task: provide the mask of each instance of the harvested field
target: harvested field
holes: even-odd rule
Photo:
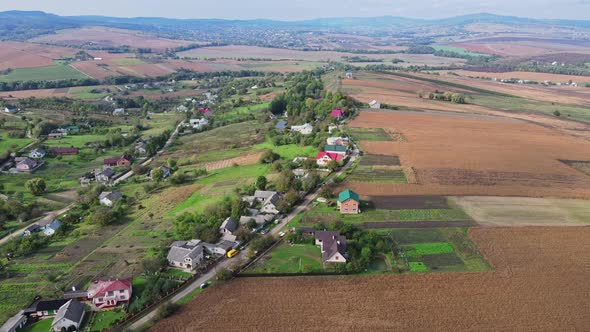
[[[346,181],[355,182],[364,182],[391,183],[407,183],[403,170],[399,169],[395,170],[387,169],[377,169],[372,167],[358,166],[352,173],[346,177]]]
[[[363,156],[359,164],[363,166],[374,166],[378,165],[383,166],[401,166],[400,161],[398,156],[379,155],[373,154],[370,154]]]
[[[477,52],[500,55],[501,56],[517,56],[521,57],[542,55],[556,53],[563,53],[567,52],[576,53],[590,53],[590,45],[586,42],[581,40],[579,41],[568,39],[548,39],[514,36],[508,36],[504,37],[497,37],[477,39],[469,41],[453,44],[452,46],[466,49],[473,52]]]
[[[364,141],[392,141],[391,137],[384,129],[380,128],[350,128],[350,133],[355,140]]]
[[[4,70],[9,68],[13,69],[24,68],[43,67],[53,65],[55,60],[65,56],[74,54],[76,50],[66,48],[28,43],[16,42],[6,42],[0,42],[0,70]]]
[[[473,228],[469,233],[479,250],[496,270],[489,272],[383,275],[343,278],[315,277],[281,278],[243,278],[218,285],[194,299],[171,317],[161,321],[153,327],[153,331],[165,330],[170,331],[231,330],[238,326],[245,331],[272,330],[281,331],[300,330],[302,326],[312,330],[342,331],[348,330],[585,330],[590,323],[587,309],[590,305],[587,277],[590,273],[590,227],[567,228]],[[231,316],[225,314],[230,306],[234,312]],[[391,313],[403,313],[403,317],[392,317]],[[199,314],[205,306],[208,311],[207,315]]]
[[[215,162],[208,163],[203,166],[209,172],[213,170],[229,167],[236,165],[250,165],[258,163],[262,154],[263,153],[253,153],[255,154],[250,154],[233,158],[228,159]],[[230,184],[234,184],[236,182],[231,180]]]
[[[368,199],[374,208],[379,209],[397,210],[400,209],[446,209],[450,208],[446,198],[442,196],[372,196]]]
[[[507,226],[573,226],[590,225],[590,202],[583,200],[572,200],[566,199],[544,198],[504,197],[480,197],[466,196],[464,197],[453,197],[452,200],[482,226],[502,227]]]
[[[570,75],[565,75],[545,73],[529,72],[484,72],[468,70],[456,70],[452,71],[445,71],[462,76],[471,77],[506,79],[516,79],[529,80],[539,82],[549,81],[554,82],[568,82],[570,79],[574,82],[590,82],[590,77]]]
[[[408,184],[403,185],[378,183],[365,184],[351,182],[346,185],[362,195],[372,196],[393,195],[466,195],[552,197],[573,198],[590,198],[590,177],[558,161],[583,159],[590,150],[589,142],[562,134],[554,130],[528,123],[509,119],[458,114],[423,112],[363,112],[349,125],[354,128],[382,128],[390,124],[402,129],[409,142],[387,142],[361,141],[362,146],[368,154],[387,153],[400,158],[406,167],[412,167],[416,172],[420,185]]]
[[[134,31],[121,29],[100,27],[83,27],[83,28],[60,30],[57,34],[45,35],[29,40],[32,42],[44,43],[67,46],[72,45],[86,45],[90,44],[95,46],[108,47],[129,46],[133,48],[150,48],[156,51],[163,51],[167,48],[172,48],[189,45],[191,42],[187,41],[175,40],[161,38],[145,33]]]

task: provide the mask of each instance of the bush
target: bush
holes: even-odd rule
[[[176,312],[180,307],[180,305],[173,303],[168,303],[166,304],[160,308],[157,314],[157,318],[158,320],[163,319],[170,316]]]
[[[230,270],[223,268],[219,270],[216,277],[216,280],[222,281],[226,281],[231,279],[233,276],[233,272],[230,271]]]
[[[557,110],[553,112],[554,115],[558,117],[561,116],[561,112]]]

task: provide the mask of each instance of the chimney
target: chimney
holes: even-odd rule
[[[332,236],[333,240],[336,239],[336,236],[334,235]]]
[[[72,286],[72,291],[76,292],[74,291],[76,291],[76,287],[74,286]]]

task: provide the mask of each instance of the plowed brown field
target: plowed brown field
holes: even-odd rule
[[[471,273],[445,273],[390,275],[359,277],[243,278],[216,286],[200,295],[183,307],[176,314],[154,326],[151,331],[216,331],[223,330],[256,331],[333,331],[454,330],[490,331],[495,330],[516,330],[539,331],[585,330],[589,325],[590,287],[586,280],[590,274],[590,227],[560,228],[497,228],[491,229],[471,228],[470,235],[482,253],[495,268],[493,272]]]
[[[0,42],[0,70],[4,70],[9,68],[13,69],[49,66],[54,64],[53,60],[68,55],[75,54],[76,50],[66,48],[28,43],[20,42],[9,42]]]
[[[350,125],[351,127],[370,128],[384,128],[395,127],[407,138],[407,142],[390,142],[362,141],[361,144],[367,154],[387,154],[399,157],[403,166],[412,167],[416,170],[419,184],[380,184],[346,183],[360,194],[369,196],[392,195],[480,195],[581,198],[590,198],[590,177],[560,162],[559,159],[586,160],[590,149],[590,143],[537,125],[511,119],[437,112],[363,112]]]

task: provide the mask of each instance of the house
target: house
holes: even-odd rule
[[[345,116],[345,111],[340,109],[333,109],[330,114],[332,118],[340,119]]]
[[[200,240],[193,240],[189,241],[175,241],[170,247],[167,257],[168,264],[173,267],[179,268],[187,272],[192,272],[196,268],[201,265],[204,260],[204,248]]]
[[[80,128],[77,126],[71,125],[67,125],[69,126],[63,126],[57,129],[56,131],[62,133],[78,133],[80,132]]]
[[[277,130],[281,131],[285,131],[283,130],[287,129],[287,122],[283,120],[279,120],[281,121],[278,121],[274,128]]]
[[[99,202],[100,204],[105,206],[112,207],[119,200],[124,196],[119,192],[113,191],[115,192],[102,192],[99,196]]]
[[[311,134],[313,130],[313,126],[308,123],[305,123],[307,124],[296,126],[291,126],[291,130],[297,132],[298,132],[303,135],[307,135]]]
[[[37,224],[33,224],[28,227],[27,227],[23,233],[23,236],[27,237],[31,236],[36,233],[40,232],[44,229],[42,227]]]
[[[43,232],[45,236],[53,236],[57,230],[61,227],[62,223],[60,220],[56,219],[51,222],[51,223],[47,225],[43,228]]]
[[[130,156],[126,155],[122,155],[121,157],[108,158],[104,160],[104,165],[109,166],[123,167],[127,167],[131,165],[132,160]]]
[[[267,223],[272,221],[274,219],[274,215],[268,214],[257,214],[253,216],[241,216],[239,221],[240,225],[244,225],[248,223],[253,219],[257,226],[261,226]]]
[[[348,79],[352,79],[353,77],[353,73],[351,72],[347,72],[346,74],[346,78]]]
[[[10,318],[1,326],[0,327],[0,331],[5,332],[16,332],[17,330],[21,330],[26,325],[27,321],[27,317],[28,316],[24,315],[24,310],[20,310],[19,312]]]
[[[345,256],[347,243],[346,242],[346,237],[339,234],[339,232],[329,231],[315,231],[315,244],[320,246],[322,255],[322,262],[327,263],[346,263],[346,259]]]
[[[115,174],[115,171],[111,168],[108,168],[108,167],[101,170],[97,170],[95,173],[95,177],[96,181],[101,183],[106,184],[110,183],[113,178]]]
[[[348,146],[350,143],[350,141],[348,137],[330,137],[326,139],[327,144],[329,145],[333,145]]]
[[[46,151],[42,148],[36,148],[29,153],[29,157],[35,159],[40,159],[46,156]]]
[[[238,229],[238,224],[233,218],[229,217],[224,220],[219,229],[223,240],[231,241],[235,241],[236,240],[236,236],[232,234],[236,231],[237,227]]]
[[[55,300],[39,301],[32,304],[29,308],[25,309],[25,313],[32,317],[42,318],[47,317],[52,317],[56,315],[61,307],[68,302],[68,300],[62,299]]]
[[[92,300],[93,305],[99,309],[111,308],[123,304],[128,304],[131,298],[132,292],[132,278],[126,279],[95,280],[88,289],[88,298]]]
[[[328,133],[331,134],[333,134],[331,133],[335,130],[338,130],[339,129],[338,126],[334,125],[330,125],[328,128]]]
[[[292,172],[298,179],[302,180],[308,177],[309,175],[309,171],[302,168],[296,168],[298,169],[293,169]]]
[[[188,107],[184,106],[185,105],[181,105],[177,107],[176,110],[180,112],[186,112],[188,111]]]
[[[332,153],[328,152],[319,152],[316,157],[317,158],[311,158],[308,160],[315,160],[318,166],[323,167],[327,166],[330,161],[334,161],[339,162],[343,160],[343,155],[341,154]]]
[[[213,111],[211,109],[207,108],[200,108],[199,111],[203,116],[208,117],[212,117],[213,115]]]
[[[282,195],[278,193],[273,194],[263,201],[261,211],[265,213],[276,214],[280,213],[280,211],[278,207],[278,203],[282,200]]]
[[[80,290],[76,289],[78,288],[77,286],[73,286],[70,291],[64,292],[63,298],[67,300],[74,299],[78,301],[88,301],[88,292],[84,290]]]
[[[147,153],[147,145],[145,142],[141,141],[140,141],[138,142],[137,142],[134,148],[135,153],[136,153],[140,155],[146,155]]]
[[[28,172],[32,171],[37,168],[40,164],[36,161],[32,159],[28,158],[24,158],[22,159],[21,159],[17,162],[16,167],[19,171],[23,171]]]
[[[68,135],[67,134],[67,133],[60,132],[57,132],[53,133],[49,133],[47,137],[49,138],[47,139],[60,139]]]
[[[341,214],[358,214],[361,212],[359,208],[360,200],[358,194],[348,189],[339,194],[338,199],[338,207]]]
[[[3,111],[5,112],[3,113],[17,113],[18,111],[18,109],[16,107],[12,106],[6,106],[8,107],[4,107]]]
[[[51,329],[55,332],[68,331],[75,331],[79,330],[85,315],[85,305],[75,300],[70,300],[61,307],[60,307],[51,325]]]
[[[112,113],[112,115],[117,116],[125,115],[126,113],[125,114],[125,109],[123,108],[119,108],[115,109]]]
[[[161,166],[157,168],[161,170],[162,170],[163,174],[163,179],[165,179],[169,177],[172,173],[172,169],[166,166]],[[153,170],[150,172],[150,177],[152,177],[152,172],[155,170]]]
[[[201,130],[205,128],[205,127],[209,125],[209,120],[205,119],[207,118],[203,118],[201,119],[190,119],[190,124],[194,129]]]
[[[78,154],[79,150],[80,149],[72,147],[68,148],[66,148],[52,147],[54,148],[50,148],[50,152],[51,152],[55,155],[74,155]]]
[[[209,252],[213,254],[222,255],[224,255],[230,250],[237,247],[239,244],[238,242],[225,240],[221,240],[221,241],[215,244],[208,243],[204,242],[202,242],[203,247]]]
[[[374,100],[369,103],[369,107],[372,109],[380,109],[381,107],[381,103],[377,102],[379,101]]]
[[[324,147],[324,151],[330,153],[340,154],[341,155],[346,156],[348,152],[348,148],[346,146],[338,145],[325,145]]]

